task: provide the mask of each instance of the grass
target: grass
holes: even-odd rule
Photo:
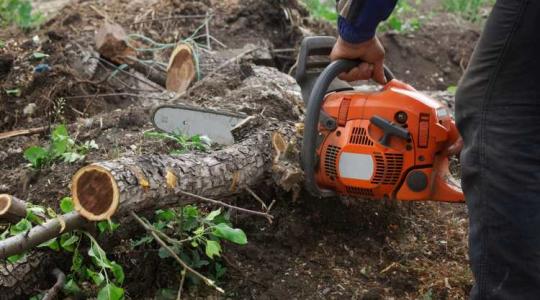
[[[443,7],[447,12],[455,13],[468,20],[474,22],[479,21],[482,17],[480,14],[481,9],[486,6],[495,4],[495,0],[443,0]]]

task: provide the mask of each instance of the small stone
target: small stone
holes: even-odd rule
[[[23,114],[26,116],[31,116],[36,112],[37,106],[35,103],[29,103],[23,110]]]

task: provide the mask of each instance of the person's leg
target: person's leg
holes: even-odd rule
[[[470,214],[470,260],[475,282],[470,299],[540,299],[540,1],[518,0],[498,0],[493,10],[456,96],[456,115],[458,127],[464,139],[464,148],[461,156],[462,170],[462,185]]]

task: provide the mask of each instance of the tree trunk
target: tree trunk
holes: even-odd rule
[[[43,252],[31,252],[19,261],[15,263],[11,263],[5,260],[0,261],[0,300],[24,299],[28,299],[28,296],[36,292],[39,285],[47,275],[48,269],[48,260]]]

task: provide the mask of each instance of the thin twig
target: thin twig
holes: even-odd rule
[[[177,300],[181,300],[183,287],[186,275],[186,269],[184,268],[181,273],[181,279],[179,287],[177,296]]]
[[[0,133],[0,140],[18,136],[27,135],[29,135],[41,133],[45,131],[50,127],[46,126],[42,126],[44,127],[39,127],[26,129],[12,130],[14,131],[4,132]]]
[[[245,189],[261,204],[263,209],[266,211],[268,211],[268,208],[264,202],[253,190],[246,186]]]
[[[98,97],[102,97],[121,96],[141,97],[146,98],[160,100],[170,100],[170,98],[165,98],[161,97],[151,96],[143,94],[139,94],[123,92],[118,92],[120,93],[111,93],[101,94],[87,95],[67,96],[66,96],[62,98],[69,99],[77,99],[81,98]]]
[[[211,17],[210,13],[207,10],[206,14],[205,25],[206,37],[206,41],[208,50],[212,51],[210,35],[209,25],[209,21]]]
[[[162,247],[171,254],[171,255],[183,268],[199,278],[204,281],[207,285],[212,287],[221,293],[224,293],[224,290],[216,285],[214,281],[206,277],[192,268],[186,263],[176,254],[174,250],[169,247],[154,231],[151,226],[143,221],[137,214],[132,211],[131,215],[145,228]]]
[[[272,222],[273,216],[265,212],[263,212],[255,211],[235,206],[228,204],[224,202],[208,198],[187,192],[183,191],[178,191],[178,193],[204,201],[217,205],[218,205],[249,214],[257,215],[265,217],[271,224]]]

